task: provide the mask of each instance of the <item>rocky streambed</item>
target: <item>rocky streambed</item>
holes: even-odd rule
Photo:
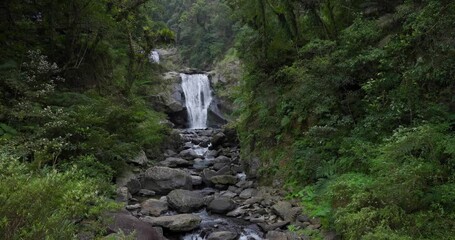
[[[232,133],[218,129],[194,130],[178,130],[182,144],[175,149],[168,149],[165,153],[162,161],[150,166],[144,154],[131,161],[137,166],[142,166],[118,179],[118,200],[126,203],[125,211],[113,214],[114,220],[110,227],[113,237],[121,230],[126,233],[135,231],[137,239],[174,239],[197,240],[201,239],[218,240],[238,239],[247,240],[269,239],[271,240],[310,239],[310,237],[287,230],[288,226],[292,224],[295,229],[309,229],[313,231],[320,231],[321,225],[319,219],[308,218],[300,207],[291,201],[284,200],[283,191],[267,187],[261,187],[246,175],[240,160],[239,147]],[[327,233],[325,239],[335,239],[335,234]]]

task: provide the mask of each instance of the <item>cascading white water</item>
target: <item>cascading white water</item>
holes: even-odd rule
[[[151,52],[149,56],[150,61],[156,63],[158,63],[159,65],[160,61],[160,56],[158,52],[154,50],[154,51]]]
[[[184,92],[187,110],[188,111],[189,121],[190,128],[196,129],[207,128],[207,117],[208,109],[212,100],[211,90],[210,87],[210,83],[207,75],[201,74],[194,74],[190,75],[186,74],[180,74],[182,81],[182,87]]]

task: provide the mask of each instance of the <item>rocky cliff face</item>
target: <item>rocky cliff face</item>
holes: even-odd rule
[[[239,61],[235,59],[225,60],[216,65],[216,70],[208,72],[197,69],[182,67],[178,57],[178,53],[176,49],[158,49],[157,51],[160,55],[160,63],[166,69],[180,69],[166,72],[162,76],[164,90],[158,94],[149,98],[151,105],[157,110],[165,113],[169,116],[169,120],[176,128],[188,128],[188,116],[185,101],[185,96],[181,85],[182,81],[179,73],[192,74],[207,74],[210,80],[213,95],[213,99],[208,110],[208,116],[207,127],[220,127],[228,122],[235,107],[233,103],[232,90],[237,85],[241,75],[241,69]]]

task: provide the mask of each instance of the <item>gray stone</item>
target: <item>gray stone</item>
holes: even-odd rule
[[[228,185],[233,185],[237,183],[237,178],[235,176],[227,175],[220,175],[218,176],[214,176],[210,178],[210,181],[215,184]]]
[[[214,199],[208,204],[208,210],[214,213],[219,213],[221,214],[226,213],[232,210],[236,207],[236,205],[231,199],[223,197],[219,197]]]
[[[197,210],[201,208],[205,205],[204,202],[204,196],[200,193],[198,192],[179,189],[170,192],[167,197],[167,200],[170,206],[177,211],[181,213],[186,213],[191,212]]]
[[[141,205],[139,204],[136,204],[132,205],[128,205],[125,207],[126,209],[131,211],[132,210],[140,209],[141,207]]]
[[[135,194],[139,192],[141,188],[141,184],[139,180],[140,179],[135,178],[131,178],[133,179],[130,179],[126,185],[128,188],[131,194]]]
[[[216,172],[210,169],[207,168],[203,170],[201,175],[203,182],[207,185],[211,185],[214,183],[211,180],[211,178],[217,175]]]
[[[240,193],[239,197],[243,199],[247,199],[252,197],[256,195],[257,194],[257,190],[252,188],[249,188],[244,190]]]
[[[303,222],[310,222],[310,218],[308,216],[304,215],[299,215],[297,218],[298,221]]]
[[[117,188],[117,196],[116,201],[121,202],[128,202],[128,201],[131,197],[131,195],[127,187],[121,187]]]
[[[192,180],[191,176],[187,173],[181,170],[164,167],[152,167],[147,170],[144,175],[143,186],[144,189],[151,190],[156,192],[165,194],[175,189],[183,189],[192,190]]]
[[[268,240],[288,240],[286,233],[277,231],[271,231],[267,233],[266,238]]]
[[[225,134],[221,132],[219,132],[215,134],[212,137],[212,147],[215,148],[221,145],[223,142],[225,138]]]
[[[216,175],[231,175],[232,173],[229,166],[227,165],[223,167],[216,172]]]
[[[220,163],[229,164],[231,160],[231,159],[225,156],[221,155],[221,156],[216,157],[214,161],[214,163]]]
[[[273,230],[282,228],[288,225],[289,223],[289,221],[282,221],[271,224],[261,223],[257,224],[266,232],[271,231]]]
[[[202,177],[198,176],[193,176],[192,174],[191,179],[192,177],[192,182],[193,186],[200,185],[202,184]]]
[[[192,160],[196,158],[197,158],[201,157],[192,149],[188,149],[181,151],[179,154],[180,157],[188,160]]]
[[[160,165],[167,167],[175,168],[176,167],[185,167],[190,166],[193,164],[189,161],[181,158],[169,157],[170,158],[166,158],[164,161],[160,162]]]
[[[237,239],[238,235],[237,233],[226,231],[222,231],[218,232],[214,232],[209,235],[207,239],[208,240],[232,240]]]
[[[128,160],[129,163],[132,163],[137,164],[143,166],[147,164],[148,160],[148,159],[145,152],[142,150],[141,150],[136,157]]]
[[[155,217],[159,216],[165,212],[168,211],[168,206],[167,202],[162,201],[154,199],[149,199],[141,203],[141,207],[142,207],[141,213],[147,215],[155,216]]]
[[[228,163],[216,163],[213,165],[213,169],[217,171],[225,167],[228,167]],[[230,167],[229,170],[230,172]]]
[[[260,197],[253,197],[249,199],[248,199],[243,203],[246,204],[253,204],[258,203],[262,201],[262,198]]]
[[[139,192],[139,195],[144,196],[153,196],[157,194],[153,191],[145,189],[141,189]]]
[[[297,207],[298,208],[293,208],[291,204],[291,203],[285,201],[281,201],[276,204],[272,206],[273,211],[279,216],[285,220],[287,221],[294,222],[297,216],[301,211],[301,209]]]
[[[237,196],[237,194],[233,192],[229,191],[224,191],[222,192],[221,192],[220,196],[228,198],[233,198]]]
[[[182,232],[186,232],[198,228],[200,223],[202,219],[199,216],[191,214],[181,214],[177,215],[170,216],[152,217],[148,216],[140,219],[155,226],[159,226],[171,230],[169,231]]]
[[[243,180],[239,182],[236,185],[237,187],[245,189],[246,188],[251,188],[253,185],[253,181],[245,181]]]
[[[107,215],[107,223],[109,223],[108,227],[110,232],[117,233],[121,231],[126,234],[131,234],[134,232],[137,240],[163,240],[165,239],[163,235],[149,224],[141,221],[126,211],[124,212],[112,213]]]
[[[227,213],[226,216],[231,217],[238,217],[243,215],[247,212],[244,208],[246,207],[243,206],[238,208],[237,208],[234,210]]]

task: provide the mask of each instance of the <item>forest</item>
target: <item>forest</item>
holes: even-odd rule
[[[203,72],[215,70],[227,80],[212,84],[213,92],[230,105],[229,123],[224,127],[227,140],[238,142],[243,169],[258,185],[284,189],[287,200],[295,202],[310,218],[320,221],[318,229],[289,224],[281,230],[308,237],[295,239],[364,239],[368,240],[455,239],[455,2],[451,0],[80,0],[76,1],[28,0],[5,0],[0,3],[0,189],[0,239],[107,239],[105,214],[125,208],[124,203],[115,201],[119,193],[116,183],[141,150],[153,166],[178,142],[169,114],[150,97],[161,96],[169,89],[162,74],[188,67]],[[149,60],[149,53],[157,49],[176,49],[178,56],[173,69]],[[114,239],[141,239],[120,231]],[[330,238],[323,233],[336,232],[336,237]],[[228,137],[230,132],[235,132],[234,140]]]

